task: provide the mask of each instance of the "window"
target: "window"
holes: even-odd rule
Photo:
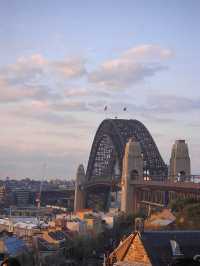
[[[134,170],[131,171],[130,175],[130,179],[133,180],[138,180],[139,175],[138,171],[134,169]]]

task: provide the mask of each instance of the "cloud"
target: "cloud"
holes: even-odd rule
[[[88,89],[80,87],[76,87],[78,88],[68,88],[64,90],[64,95],[67,97],[77,97],[88,96],[90,93]]]
[[[68,98],[83,98],[85,100],[86,97],[95,98],[110,98],[114,96],[108,91],[104,90],[97,90],[93,88],[87,87],[81,87],[72,85],[71,88],[69,85],[68,88],[64,89],[64,96]]]
[[[28,91],[23,89],[19,89],[15,86],[11,87],[13,86],[9,85],[7,81],[3,79],[0,79],[0,102],[7,102],[18,101],[22,99],[23,98],[28,97],[32,97],[34,95],[34,91]]]
[[[168,68],[164,66],[160,63],[165,59],[169,59],[172,55],[172,51],[168,49],[164,49],[158,46],[150,45],[143,45],[136,47],[132,48],[126,51],[118,58],[104,62],[98,69],[90,73],[88,76],[90,82],[97,84],[101,86],[106,87],[117,89],[121,88],[128,87],[148,77],[154,76],[158,72]]]
[[[79,58],[71,58],[61,61],[55,61],[50,63],[50,67],[52,67],[52,70],[56,71],[57,73],[62,75],[66,78],[68,79],[71,78],[75,78],[80,77],[86,74],[86,69],[84,64],[85,64],[84,60],[83,60]]]
[[[12,117],[13,120],[16,117],[23,120],[24,121],[33,121],[51,124],[54,125],[60,125],[69,124],[72,126],[77,123],[81,124],[79,119],[78,121],[72,114],[67,114],[72,111],[79,110],[83,111],[83,107],[80,103],[79,107],[78,103],[73,105],[74,104],[67,106],[66,104],[65,108],[60,104],[57,105],[46,102],[38,101],[32,101],[27,104],[19,105],[9,111],[9,113]]]
[[[148,110],[153,112],[168,113],[183,113],[194,110],[200,110],[200,99],[188,98],[175,95],[149,95],[147,99],[147,102]]]
[[[110,98],[106,101],[98,100],[88,103],[88,109],[93,112],[98,113],[103,112],[104,107],[106,104],[107,108],[106,115],[113,117],[130,118],[134,118],[148,123],[150,121],[157,124],[182,124],[189,119],[193,121],[192,127],[199,116],[200,108],[200,98],[198,99],[183,97],[175,95],[165,94],[155,94],[151,95],[148,95],[146,99],[143,103],[138,103],[136,104],[132,102],[130,97],[124,97],[124,100],[119,101],[119,97],[115,99]],[[123,107],[127,107],[127,111],[123,112]],[[195,114],[192,117],[191,114]],[[196,121],[196,126],[198,124]]]
[[[159,60],[171,58],[173,56],[173,52],[169,49],[161,48],[160,46],[156,45],[140,45],[140,46],[132,48],[123,53],[122,57],[125,58],[129,59],[132,58],[132,60],[143,61],[141,60],[149,61],[147,60],[159,61]]]
[[[53,61],[45,59],[42,55],[37,54],[27,57],[22,57],[18,59],[15,63],[1,68],[0,71],[0,102],[12,102],[21,101],[29,99],[47,100],[49,99],[62,97],[62,92],[57,87],[59,83],[63,82],[63,83],[70,79],[74,78],[78,78],[82,76],[86,72],[83,59],[74,58],[68,58],[61,60]]]
[[[15,63],[4,67],[0,69],[0,77],[1,79],[5,79],[9,85],[16,85],[21,84],[19,85],[26,84],[33,84],[43,77],[44,77],[45,72],[45,68],[48,64],[46,60],[40,55],[33,55],[29,57],[22,57],[18,59]]]
[[[53,109],[48,102],[37,101],[33,101],[28,103],[24,102],[19,105],[8,106],[10,107],[6,108],[6,105],[1,107],[1,116],[0,123],[7,127],[5,131],[9,132],[9,128],[14,131],[16,129],[28,125],[32,128],[36,127],[55,126],[57,127],[62,126],[69,124],[72,126],[77,125],[81,125],[81,120],[76,118],[75,115],[68,111],[68,113],[66,110],[60,111]]]
[[[45,59],[41,54],[35,54],[28,57],[22,57],[17,60],[16,63],[9,65],[5,67],[0,70],[0,77],[2,76],[12,83],[15,82],[21,82],[19,83],[26,82],[31,82],[38,81],[38,79],[43,78],[47,75],[58,74],[62,75],[64,78],[68,79],[80,77],[86,73],[85,62],[82,58],[71,58],[71,57],[60,60],[49,60]]]
[[[17,102],[27,100],[38,100],[55,99],[59,98],[59,95],[55,92],[51,91],[47,86],[42,85],[38,85],[10,84],[9,83],[6,79],[1,79],[0,77],[0,103]]]
[[[59,112],[82,112],[87,111],[89,110],[87,102],[83,101],[71,100],[65,100],[63,101],[58,101],[60,102],[50,104],[49,107],[52,110]]]
[[[47,101],[55,99],[82,97],[95,97],[108,98],[112,96],[106,90],[90,89],[86,87],[76,87],[73,83],[70,89],[68,82],[70,80],[77,80],[85,75],[86,77],[87,75],[90,82],[106,87],[117,88],[127,87],[147,77],[153,76],[159,71],[166,69],[166,67],[161,64],[161,61],[172,56],[172,52],[168,49],[164,49],[158,46],[148,45],[143,45],[129,49],[124,52],[119,58],[104,62],[96,71],[87,72],[85,65],[85,61],[83,58],[71,57],[60,60],[48,60],[40,54],[36,54],[26,57],[21,57],[14,63],[0,69],[0,102],[14,102],[28,100],[40,100]]]

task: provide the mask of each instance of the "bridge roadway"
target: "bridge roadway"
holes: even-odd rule
[[[175,182],[168,180],[163,181],[141,180],[136,181],[131,181],[130,185],[134,187],[135,192],[133,196],[135,202],[141,206],[151,206],[158,207],[167,206],[170,201],[180,198],[191,198],[200,199],[200,183],[188,182]],[[121,182],[107,179],[101,180],[95,180],[87,182],[84,187],[87,190],[98,191],[107,190],[111,188],[114,190],[120,190]]]
[[[178,192],[180,191],[185,192],[200,192],[200,183],[188,182],[176,182],[168,180],[164,181],[159,181],[145,180],[141,180],[139,181],[131,181],[131,185],[139,189],[145,189],[147,188],[151,190],[171,191]]]
[[[140,189],[160,190],[163,191],[169,191],[196,192],[200,192],[200,183],[188,182],[176,182],[168,180],[162,181],[142,180],[134,181],[136,180],[130,182],[130,184],[134,186],[135,188]],[[86,182],[84,186],[85,189],[95,187],[102,186],[109,187],[113,186],[114,187],[120,187],[120,185],[121,185],[119,181],[110,180],[106,179],[99,179],[101,180],[90,181]]]
[[[140,204],[140,208],[142,206],[152,206],[156,207],[167,206],[172,200],[179,199],[189,198],[200,199],[200,185],[199,183],[187,182],[174,182],[169,180],[163,181],[154,181],[150,180],[146,181],[144,180],[140,180],[142,181],[133,181],[132,180],[131,185],[133,185],[135,189],[135,193],[134,198],[135,202]]]

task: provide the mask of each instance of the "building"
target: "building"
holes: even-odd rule
[[[196,265],[200,265],[200,231],[138,231],[133,233],[128,237],[111,253],[109,257],[105,263],[106,266],[112,266],[110,265],[119,266],[166,266],[185,265],[189,266]]]
[[[12,217],[8,218],[0,219],[0,232],[5,231],[15,234],[17,237],[22,238],[28,241],[29,240],[36,234],[40,233],[41,229],[43,229],[47,228],[48,225],[42,221],[37,221],[39,220],[35,217]]]
[[[5,187],[6,186],[2,185],[0,187],[0,204],[5,201],[6,191]]]
[[[67,227],[70,231],[75,232],[79,234],[86,234],[87,230],[87,227],[86,222],[82,221],[79,219],[73,218],[75,219],[68,220],[67,223]]]
[[[64,265],[73,265],[73,262],[70,260],[73,250],[72,242],[67,233],[68,232],[59,229],[55,229],[53,230],[47,230],[42,232],[42,234],[34,237],[34,250],[36,257],[36,265],[59,265],[57,266]]]
[[[33,257],[30,252],[25,242],[21,239],[11,234],[4,231],[5,232],[1,232],[0,237],[0,259],[1,263],[4,259],[4,258],[11,257],[16,257],[20,262],[22,266],[28,265],[30,266],[34,265]]]
[[[30,191],[26,189],[21,188],[17,188],[14,192],[15,193],[16,203],[17,206],[26,206],[30,204]]]

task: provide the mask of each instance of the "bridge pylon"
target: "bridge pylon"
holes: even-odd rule
[[[84,166],[81,164],[80,164],[77,170],[76,180],[75,187],[75,195],[74,206],[74,210],[75,212],[81,210],[85,208],[85,192],[84,187],[86,175],[85,174]]]
[[[133,138],[130,138],[127,143],[125,147],[125,151],[123,159],[122,179],[121,180],[122,184],[121,185],[122,189],[121,196],[121,209],[124,213],[129,214],[137,212],[137,196],[136,191],[133,184],[132,186],[131,183],[133,181],[138,181],[143,180],[143,157],[140,143]]]
[[[188,146],[186,142],[185,144],[185,140],[176,140],[172,147],[172,149],[170,161],[170,171],[169,176],[172,181],[174,181],[178,177],[180,180],[178,181],[185,181],[185,179],[190,177],[191,173],[190,164],[190,160]]]

